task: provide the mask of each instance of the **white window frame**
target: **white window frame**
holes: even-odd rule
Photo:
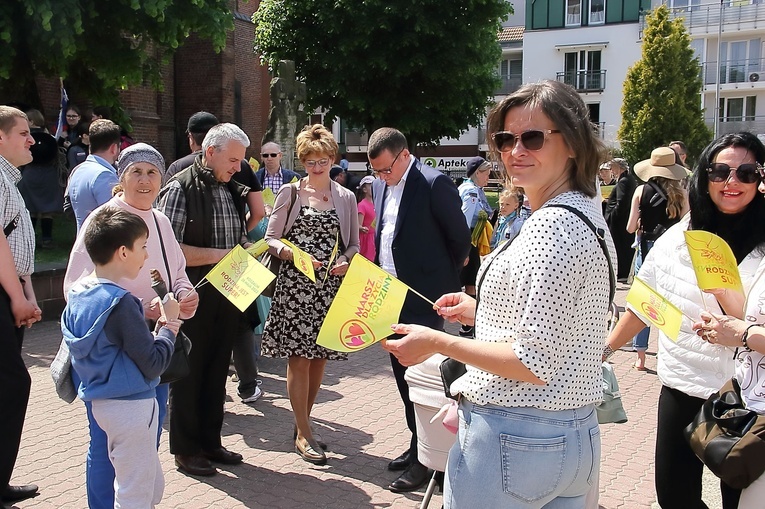
[[[605,24],[605,20],[606,18],[605,14],[606,4],[606,0],[602,0],[602,5],[603,9],[599,11],[593,11],[593,0],[590,0],[589,17],[589,25],[600,25]]]
[[[581,26],[582,10],[582,0],[566,0],[566,9],[565,14],[566,18],[565,26]],[[569,11],[573,8],[578,6],[578,13],[570,14]]]

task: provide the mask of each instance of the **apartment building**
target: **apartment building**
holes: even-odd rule
[[[717,134],[746,130],[765,137],[765,40],[765,0],[736,0],[719,3],[710,3],[699,0],[667,0],[672,17],[682,19],[692,38],[692,47],[700,63],[700,71],[703,83],[701,94],[702,105],[705,110],[705,120],[710,129],[717,127]],[[718,121],[715,127],[715,116]]]

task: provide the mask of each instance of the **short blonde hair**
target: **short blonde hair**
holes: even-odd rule
[[[17,108],[3,105],[0,105],[0,131],[7,133],[16,125],[17,119],[23,119],[28,121],[28,118],[26,114]]]
[[[321,124],[313,124],[315,125],[305,126],[302,131],[298,134],[296,141],[296,153],[298,158],[302,163],[309,154],[325,154],[334,160],[335,155],[339,152],[339,147],[333,136],[329,130]]]

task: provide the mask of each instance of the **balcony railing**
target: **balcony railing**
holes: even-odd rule
[[[730,117],[720,120],[719,125],[719,131],[718,135],[723,135],[743,131],[747,131],[756,134],[765,134],[765,116],[745,116],[741,117]],[[713,117],[708,117],[704,121],[711,130],[714,126]]]
[[[604,90],[606,83],[606,70],[595,70],[591,71],[569,71],[557,73],[557,80],[573,86],[578,92],[596,92]]]
[[[747,27],[755,29],[765,27],[765,0],[754,0],[746,5],[736,5],[736,0],[723,5],[722,24],[725,31],[729,31]],[[706,32],[712,32],[716,33],[721,20],[720,15],[720,3],[709,3],[704,5],[670,8],[670,18],[683,18],[685,26],[691,31],[701,29]],[[645,27],[645,16],[641,16],[641,28],[640,33],[642,34]]]
[[[501,81],[500,87],[496,90],[494,95],[508,95],[516,91],[522,84],[522,74],[516,74],[518,75],[512,74],[514,75],[502,76],[500,77]]]
[[[761,81],[765,84],[765,58],[755,59],[729,60],[721,62],[720,69],[719,80],[720,84],[755,82]],[[717,66],[717,61],[709,61],[702,64],[702,77],[704,85],[712,85],[716,84]]]

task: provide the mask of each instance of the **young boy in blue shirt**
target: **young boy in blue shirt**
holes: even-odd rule
[[[180,327],[178,303],[172,298],[163,304],[163,315],[154,334],[148,330],[140,300],[115,283],[123,278],[135,279],[147,258],[146,245],[149,229],[140,217],[123,209],[105,208],[95,213],[84,235],[85,247],[95,266],[95,277],[84,277],[71,288],[61,322],[62,332],[72,357],[72,366],[81,379],[77,394],[83,401],[91,401],[93,414],[99,426],[106,432],[109,456],[115,471],[115,507],[146,508],[154,507],[161,500],[164,488],[164,479],[156,447],[158,423],[158,411],[155,392],[161,374],[169,364],[174,348],[175,337]]]

